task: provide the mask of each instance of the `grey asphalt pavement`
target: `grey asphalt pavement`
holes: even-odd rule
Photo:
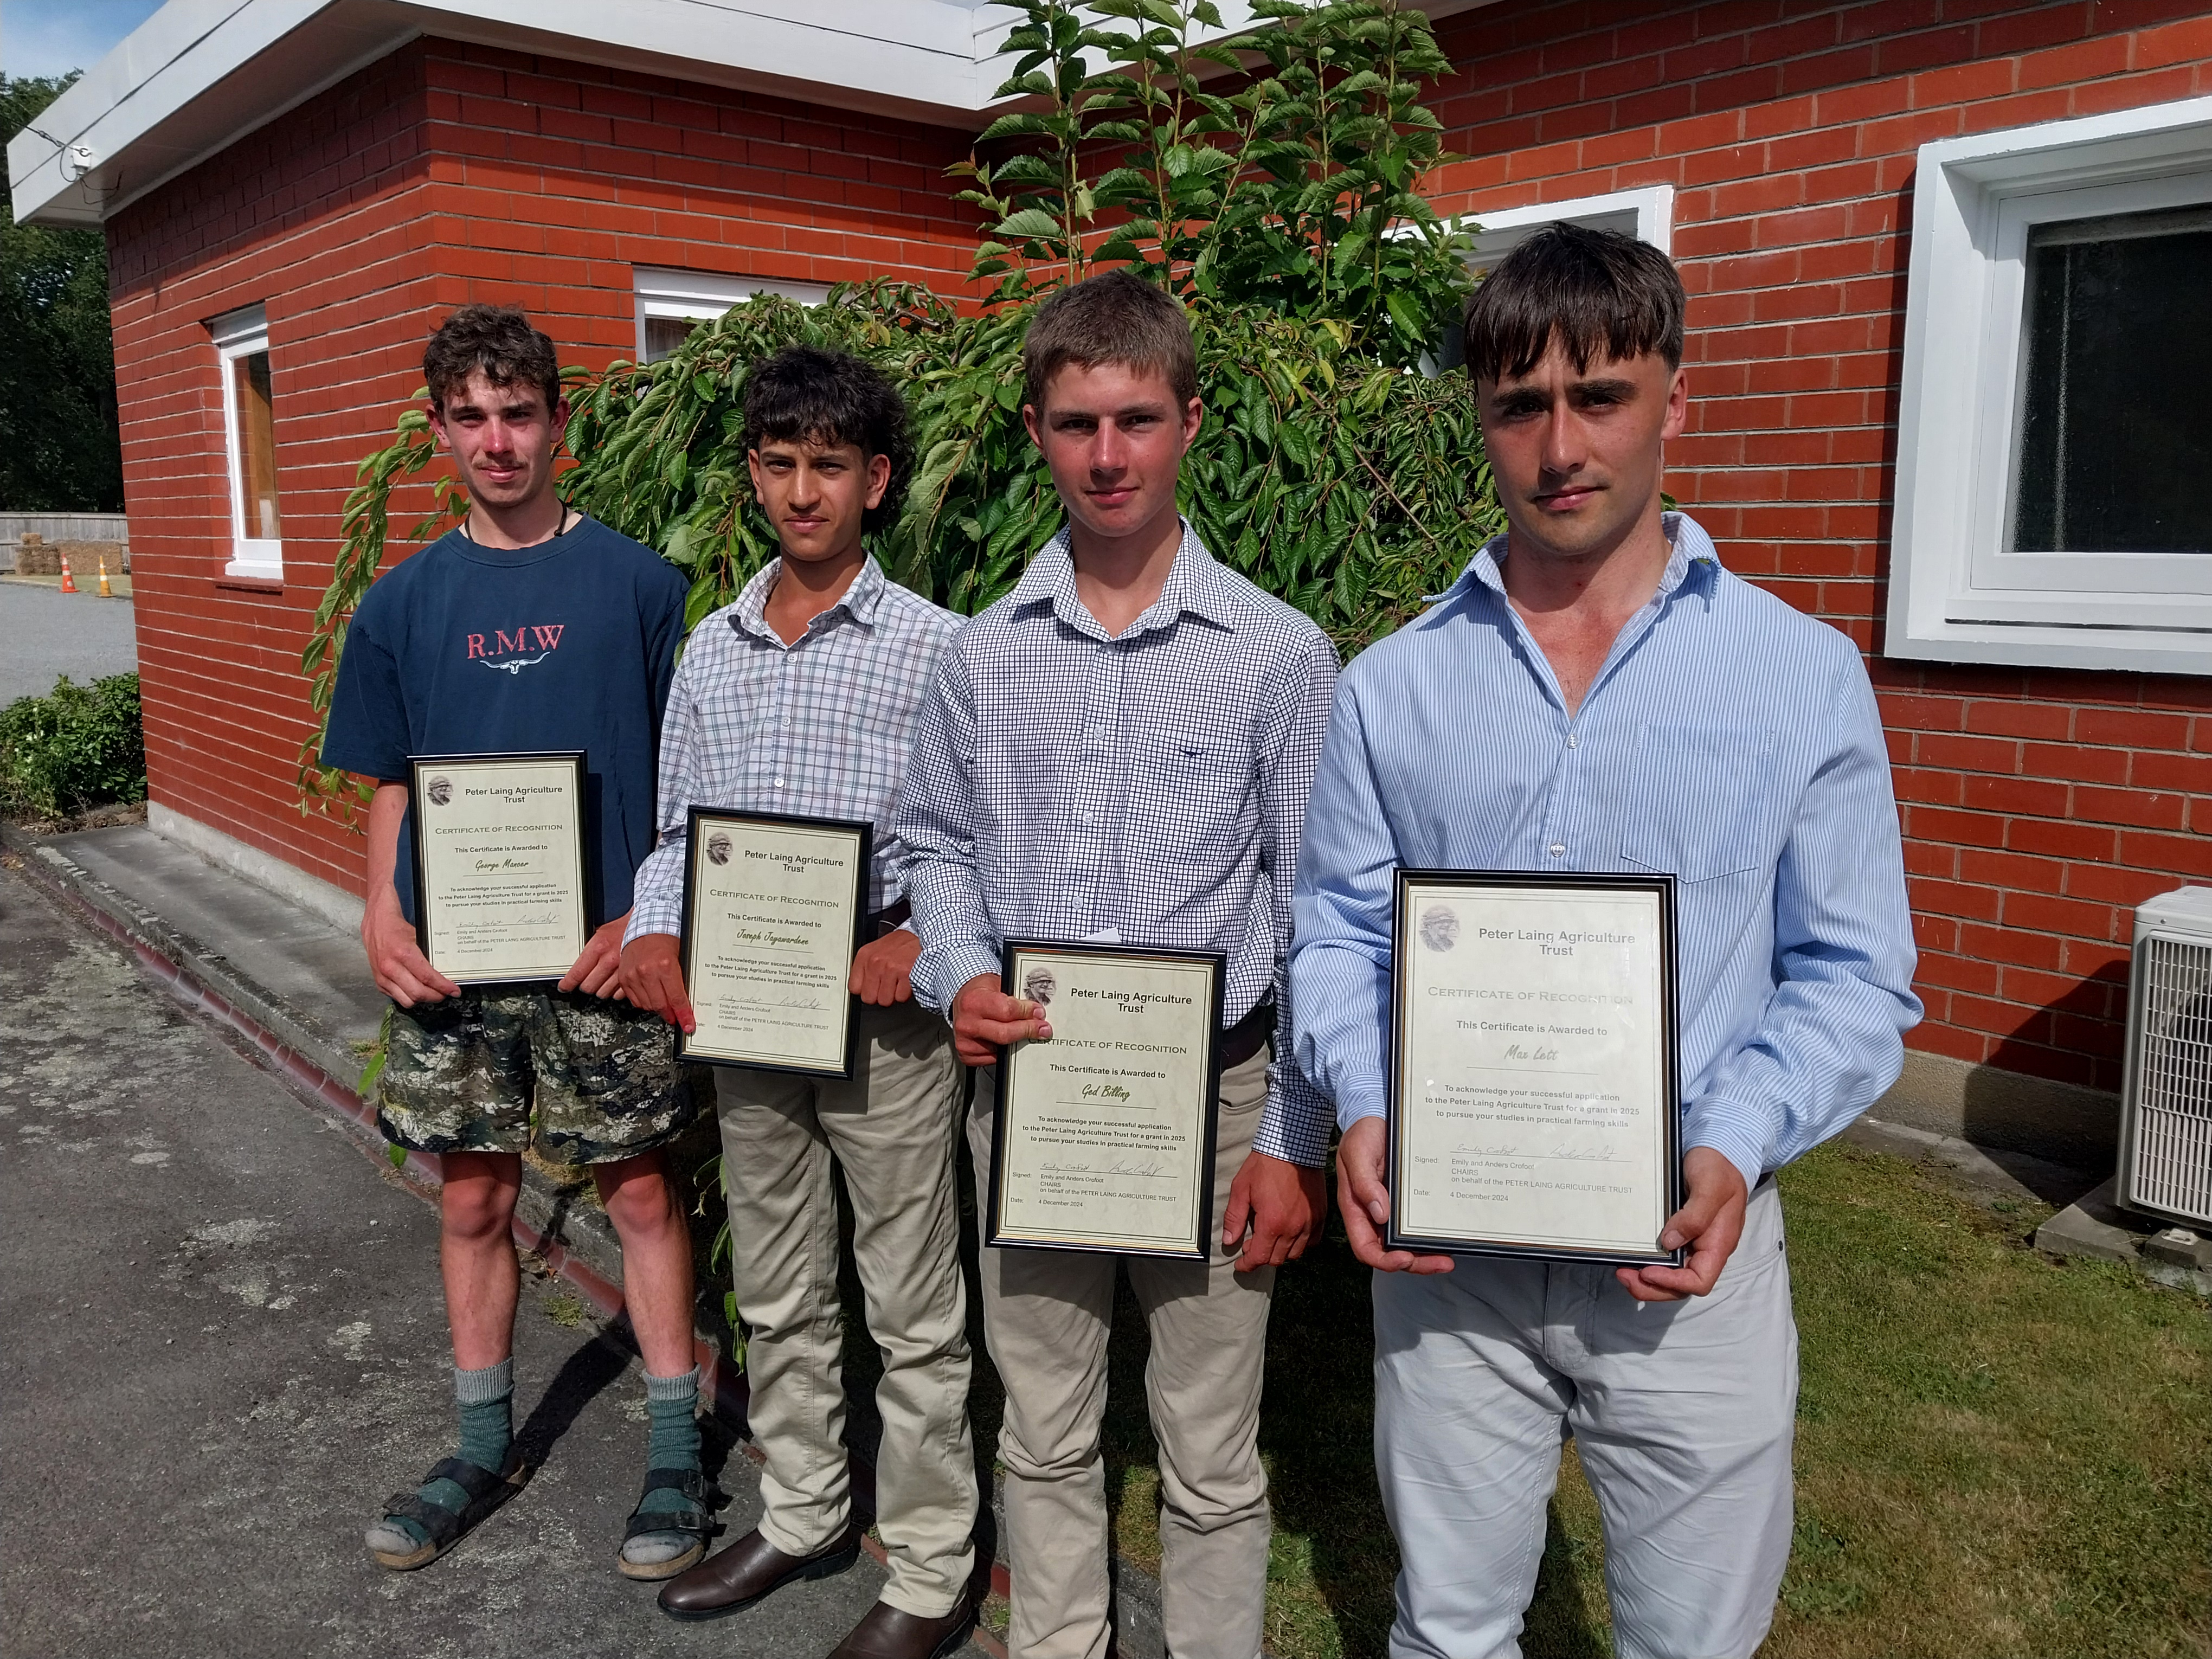
[[[131,672],[137,665],[134,605],[129,599],[102,599],[84,591],[71,596],[32,583],[0,580],[0,705],[25,696],[46,696],[64,672],[81,685],[100,676]]]
[[[495,1656],[824,1655],[874,1600],[883,1571],[870,1558],[839,1578],[790,1587],[744,1615],[702,1626],[670,1622],[611,1565],[642,1469],[646,1416],[635,1363],[556,1281],[527,1282],[517,1336],[517,1418],[540,1472],[527,1490],[441,1561],[416,1574],[386,1574],[362,1554],[358,1533],[380,1501],[450,1449],[452,1407],[432,1211],[344,1130],[302,1103],[152,984],[120,949],[62,915],[22,875],[0,868],[0,1144],[8,1199],[0,1264],[0,1653],[25,1659],[295,1659],[298,1655],[489,1659]],[[726,1458],[731,1538],[757,1515],[753,1465],[710,1426],[709,1467]]]

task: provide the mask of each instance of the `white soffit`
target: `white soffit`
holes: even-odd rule
[[[996,56],[1017,15],[981,0],[533,0],[524,9],[495,0],[169,0],[9,144],[9,175],[18,222],[96,226],[125,204],[420,34],[474,42],[970,130],[985,125],[1008,66]],[[1494,3],[1491,0],[1415,0],[1433,17]],[[1243,0],[1223,0],[1227,30],[1248,27],[1251,13]]]

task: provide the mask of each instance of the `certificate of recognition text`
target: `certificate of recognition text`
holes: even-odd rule
[[[990,1237],[993,1244],[1023,1244],[1204,1258],[1210,1221],[1217,1080],[1213,1072],[1222,977],[1219,957],[1008,944],[1006,970],[1012,994],[1044,1005],[1052,1038],[1014,1045],[1000,1065]]]
[[[410,759],[419,936],[425,956],[437,970],[460,985],[560,980],[580,957],[588,936],[586,904],[583,757],[580,753],[419,757]]]
[[[698,1027],[681,1042],[684,1057],[726,1064],[850,1077],[855,1033],[849,976],[863,922],[862,907],[870,861],[871,835],[868,824],[720,812],[695,806],[690,822],[690,855],[683,948],[686,985]]]
[[[1672,1261],[1657,1239],[1677,1200],[1669,891],[1663,878],[1491,879],[1403,872],[1399,884],[1392,1169],[1393,1232],[1438,1247],[1622,1261]]]

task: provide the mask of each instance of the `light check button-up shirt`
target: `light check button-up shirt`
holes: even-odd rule
[[[1667,514],[1671,556],[1653,599],[1625,625],[1580,708],[1570,714],[1543,653],[1507,600],[1495,540],[1433,608],[1359,657],[1344,673],[1301,851],[1293,985],[1301,1009],[1298,1060],[1334,1098],[1342,1125],[1384,1111],[1395,868],[1673,873],[1677,878],[1679,1049],[1685,1149],[1709,1146],[1729,1158],[1749,1184],[1842,1129],[1899,1075],[1903,1032],[1920,1018],[1897,811],[1881,720],[1864,665],[1850,640],[1723,568],[1705,532],[1685,515]]]
[[[962,620],[890,580],[870,556],[838,603],[816,617],[801,638],[787,646],[766,623],[763,611],[782,565],[774,561],[751,579],[733,603],[704,619],[693,632],[675,673],[663,722],[659,773],[658,844],[637,873],[635,902],[626,938],[679,932],[687,859],[688,811],[692,805],[869,823],[874,826],[870,906],[880,911],[900,897],[897,846],[890,821],[919,714],[942,652]]]
[[[1336,674],[1334,648],[1310,620],[1215,562],[1187,525],[1160,599],[1118,637],[1109,635],[1079,600],[1065,530],[1041,550],[1012,592],[970,622],[947,651],[921,722],[896,830],[906,850],[902,870],[924,947],[913,975],[918,996],[943,1012],[969,980],[1000,973],[1002,941],[1013,937],[1075,942],[1109,933],[1127,946],[1218,951],[1227,958],[1224,1017],[1232,1025],[1273,993],[1277,1054],[1257,1149],[1311,1167],[1325,1160],[1328,1107],[1289,1060],[1294,1012],[1284,979],[1297,847]]]

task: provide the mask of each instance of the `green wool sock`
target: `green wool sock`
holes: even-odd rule
[[[513,1360],[511,1356],[493,1366],[474,1370],[455,1370],[454,1377],[459,1421],[459,1457],[495,1472],[503,1468],[512,1440]],[[416,1491],[424,1500],[459,1514],[470,1503],[467,1492],[454,1481],[438,1480],[427,1482]],[[400,1528],[418,1547],[429,1540],[418,1523],[404,1516],[390,1516],[383,1524]]]
[[[648,1469],[690,1469],[700,1468],[702,1439],[696,1419],[699,1371],[696,1366],[683,1375],[664,1377],[647,1374],[645,1380],[651,1429],[647,1463]],[[688,1502],[680,1492],[664,1488],[647,1495],[641,1506],[644,1513],[682,1509]]]

